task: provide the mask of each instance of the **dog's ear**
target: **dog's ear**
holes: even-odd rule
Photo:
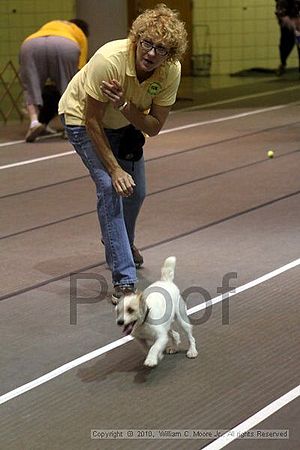
[[[135,294],[137,299],[140,300],[140,298],[142,295],[142,291],[138,290],[136,290]]]
[[[141,316],[143,316],[146,308],[146,304],[143,297],[143,292],[139,291],[136,293],[139,306],[139,308]]]

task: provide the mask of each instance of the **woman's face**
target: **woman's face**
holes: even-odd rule
[[[143,38],[145,39],[140,38],[137,43],[136,54],[136,71],[138,76],[143,74],[147,74],[152,72],[164,62],[165,62],[168,57],[169,50],[161,43],[154,42],[150,39]]]

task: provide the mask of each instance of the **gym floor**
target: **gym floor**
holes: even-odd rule
[[[136,243],[146,262],[139,272],[139,288],[143,289],[160,276],[161,264],[168,255],[177,256],[175,280],[182,292],[191,293],[186,298],[199,352],[198,359],[186,359],[187,341],[183,339],[178,354],[165,356],[156,369],[143,368],[144,355],[136,343],[124,336],[115,322],[114,310],[108,299],[111,292],[110,274],[106,266],[95,209],[94,187],[84,167],[68,142],[56,135],[31,144],[23,143],[27,123],[1,126],[0,152],[1,214],[1,299],[0,448],[5,450],[176,449],[298,449],[300,440],[299,419],[300,278],[299,199],[300,191],[299,96],[300,88],[298,75],[282,78],[228,79],[228,83],[218,83],[214,80],[186,79],[182,81],[178,102],[161,134],[147,141],[145,148],[148,193],[138,222]],[[268,438],[262,438],[262,430],[271,430]],[[274,159],[266,157],[269,150],[274,150]],[[248,440],[238,435],[248,431]],[[220,294],[222,287],[231,293]],[[227,432],[226,439],[218,436]]]

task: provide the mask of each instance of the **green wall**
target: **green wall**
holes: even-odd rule
[[[18,65],[18,55],[20,46],[25,37],[35,31],[46,22],[53,19],[69,19],[75,17],[75,0],[0,0],[0,72],[6,64],[11,59],[15,65]]]
[[[212,61],[211,74],[227,74],[254,67],[275,68],[279,65],[279,28],[275,14],[275,0],[194,0],[193,4],[194,30],[194,54],[199,55],[206,53],[208,48],[212,55]],[[288,61],[288,66],[298,66],[298,55],[295,47]],[[209,29],[209,38],[206,36]]]
[[[193,0],[194,47],[195,63],[197,63],[197,56],[206,53],[211,53],[212,57],[211,74],[225,74],[253,67],[275,68],[279,63],[278,45],[279,37],[279,28],[274,14],[275,0]],[[9,59],[17,65],[19,48],[24,38],[47,21],[54,19],[67,19],[75,16],[75,0],[0,0],[0,72]],[[288,61],[288,66],[298,66],[298,61],[296,48]],[[86,0],[87,4],[92,0]],[[206,35],[209,30],[209,37]]]

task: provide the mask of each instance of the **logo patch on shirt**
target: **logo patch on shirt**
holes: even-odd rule
[[[162,90],[162,86],[157,82],[154,82],[150,84],[148,88],[148,92],[151,96],[155,96],[156,95]]]

